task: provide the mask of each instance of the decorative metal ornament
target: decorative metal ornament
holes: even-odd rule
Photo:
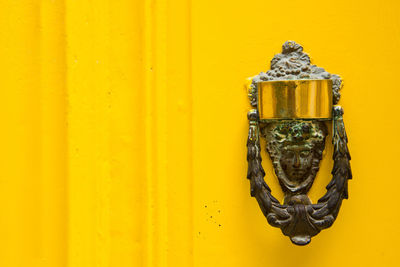
[[[248,94],[251,104],[254,108],[248,112],[249,130],[247,145],[248,172],[247,177],[250,181],[251,191],[251,196],[255,197],[268,222],[273,226],[281,229],[284,235],[289,236],[292,242],[297,245],[305,245],[323,229],[330,227],[336,219],[343,199],[348,199],[348,179],[352,178],[350,163],[350,156],[347,146],[347,140],[343,119],[343,108],[337,105],[340,98],[341,80],[339,76],[328,73],[324,69],[311,64],[309,56],[303,52],[303,47],[292,41],[288,41],[283,44],[282,53],[275,55],[271,62],[271,69],[252,78],[248,88]],[[334,150],[333,155],[334,164],[332,172],[332,179],[327,186],[327,192],[316,204],[312,204],[307,194],[312,185],[318,171],[324,148],[327,131],[326,121],[332,121]],[[271,190],[264,180],[265,173],[261,164],[260,136],[264,137],[267,142],[266,149],[272,161],[275,172],[285,196],[283,205],[271,194]]]

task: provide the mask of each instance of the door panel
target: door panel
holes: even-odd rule
[[[3,123],[0,195],[3,203],[0,220],[0,266],[7,266],[290,266],[397,266],[399,218],[395,205],[400,184],[397,178],[397,152],[400,148],[396,138],[400,130],[398,104],[400,88],[397,82],[400,38],[399,2],[393,1],[332,1],[220,1],[198,0],[44,1],[19,1],[0,1],[0,26],[2,105]],[[268,225],[255,200],[250,197],[246,157],[247,119],[248,103],[245,79],[269,68],[269,61],[286,40],[296,40],[312,57],[313,63],[342,76],[344,84],[340,103],[344,109],[354,179],[349,182],[349,200],[344,201],[336,223],[315,237],[307,247],[295,247],[279,230]],[[332,147],[329,135],[320,171],[310,192],[313,202],[323,195],[330,178]],[[265,150],[262,155],[267,181],[275,195],[281,200],[283,196]]]

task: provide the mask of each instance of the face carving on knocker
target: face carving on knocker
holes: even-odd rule
[[[292,145],[294,146],[288,146],[283,149],[280,161],[281,166],[287,178],[291,181],[296,182],[300,182],[305,176],[309,174],[312,166],[313,153],[312,149],[302,146]]]
[[[308,197],[305,195],[311,186],[319,169],[319,165],[325,145],[325,138],[327,134],[326,125],[322,122],[316,121],[289,120],[285,121],[271,122],[264,127],[262,132],[267,141],[267,150],[271,158],[276,175],[285,194],[285,201],[309,202]]]

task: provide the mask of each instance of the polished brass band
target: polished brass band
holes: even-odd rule
[[[324,120],[332,118],[332,80],[283,80],[281,81],[267,81],[258,83],[258,108],[261,121],[262,120],[285,119],[319,119]]]

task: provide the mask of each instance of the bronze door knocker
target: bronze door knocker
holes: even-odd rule
[[[292,242],[297,245],[305,245],[323,229],[330,227],[336,219],[343,199],[348,199],[348,179],[352,178],[347,140],[343,119],[343,107],[336,105],[339,101],[342,82],[339,76],[328,73],[324,69],[311,64],[309,56],[303,52],[303,47],[292,41],[286,41],[282,47],[282,53],[275,55],[271,62],[271,68],[266,73],[262,72],[251,79],[248,88],[248,95],[253,109],[248,112],[249,128],[247,147],[248,172],[247,177],[250,181],[251,189],[251,196],[255,197],[268,222],[273,226],[281,229],[284,235],[289,236]],[[316,204],[312,204],[307,194],[319,169],[319,165],[324,150],[327,133],[326,121],[332,121],[333,160],[332,179],[327,186],[327,192]],[[284,200],[283,205],[271,194],[271,190],[264,180],[265,173],[261,164],[260,135],[264,137],[267,143],[266,148],[273,164],[274,170],[284,194]]]

